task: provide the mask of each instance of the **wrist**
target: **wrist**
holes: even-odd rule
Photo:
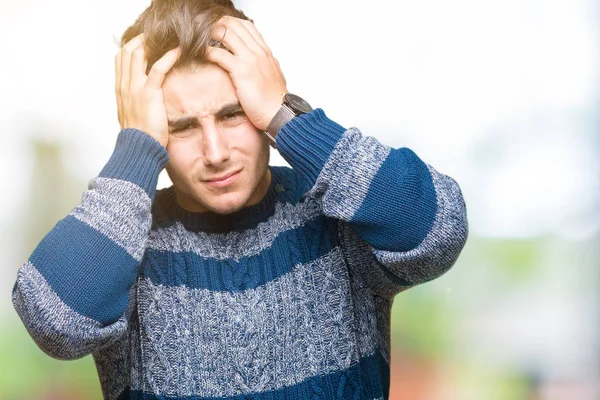
[[[141,187],[153,198],[155,192],[159,174],[166,166],[170,159],[168,151],[156,140],[141,130],[133,128],[126,128],[120,131],[115,148],[109,160],[100,173],[98,177],[114,178],[131,182]]]
[[[308,113],[294,118],[281,129],[278,136],[276,148],[284,159],[312,186],[336,145],[347,129],[328,118],[322,109],[318,108]]]
[[[264,133],[269,137],[270,144],[274,147],[276,147],[276,138],[282,127],[295,117],[312,111],[312,107],[305,100],[298,96],[290,93],[285,93],[282,102],[273,116]]]

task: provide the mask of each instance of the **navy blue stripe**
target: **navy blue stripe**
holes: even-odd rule
[[[382,397],[387,400],[389,396],[390,374],[389,366],[380,354],[376,353],[372,356],[363,358],[359,363],[346,370],[325,375],[309,378],[298,384],[272,391],[253,394],[226,397],[172,396],[164,396],[138,391],[133,391],[128,388],[119,396],[117,400],[257,400],[297,399],[302,400],[318,398],[323,399],[329,399],[368,400]]]
[[[98,177],[119,179],[129,181],[136,184],[145,190],[152,200],[155,194],[159,175],[162,170],[169,162],[169,155],[167,150],[156,140],[149,135],[137,129],[128,128],[120,131],[117,137],[117,142],[114,150],[109,160],[100,173]]]
[[[365,240],[375,248],[388,251],[407,251],[415,248],[421,243],[433,226],[437,209],[437,199],[431,175],[425,163],[411,150],[406,148],[392,150],[372,180],[367,194],[363,202],[351,219],[352,226],[358,235]]]
[[[129,290],[135,280],[138,269],[138,262],[127,252],[101,233],[73,216],[69,215],[57,223],[38,245],[29,259],[65,304],[80,314],[105,324],[116,321],[122,314],[126,308]]]
[[[270,247],[255,255],[237,260],[230,259],[220,260],[204,257],[192,252],[173,252],[148,249],[142,262],[143,276],[149,278],[155,285],[161,284],[167,286],[185,286],[191,288],[234,292],[256,288],[291,271],[295,265],[309,263],[327,254],[335,247],[339,245],[336,220],[321,215],[305,222],[301,227],[286,231],[277,236]]]
[[[343,135],[346,129],[328,118],[322,109],[318,108],[308,113],[300,115],[286,123],[281,129],[276,138],[276,148],[289,165],[303,177],[308,187],[312,187],[338,142]]]

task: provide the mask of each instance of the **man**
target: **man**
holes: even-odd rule
[[[91,180],[80,204],[48,233],[19,271],[12,301],[32,337],[45,352],[56,358],[71,359],[93,354],[106,399],[317,399],[380,399],[388,397],[390,353],[389,321],[395,294],[441,275],[454,264],[467,239],[466,211],[460,188],[453,179],[437,171],[408,148],[392,149],[354,128],[346,129],[287,90],[283,73],[257,29],[230,1],[188,0],[155,0],[123,37],[124,46],[116,58],[116,92],[121,128],[113,155],[98,176]],[[293,168],[269,166],[269,144],[279,151]],[[174,185],[157,191],[157,177],[165,167]]]

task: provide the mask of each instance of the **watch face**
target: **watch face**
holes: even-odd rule
[[[290,93],[285,94],[285,100],[294,110],[299,112],[302,113],[307,113],[313,110],[312,109],[312,108],[305,100],[298,96]]]

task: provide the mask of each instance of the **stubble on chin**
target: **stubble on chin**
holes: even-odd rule
[[[266,190],[259,200],[252,203],[255,204],[261,201],[267,193],[270,181],[266,182],[265,179],[270,172],[268,164],[263,174],[255,183],[249,193],[240,201],[240,192],[235,190],[233,193],[226,193],[209,196],[202,196],[202,194],[195,191],[193,187],[189,187],[187,191],[182,191],[174,184],[178,202],[185,210],[189,207],[183,207],[181,200],[186,199],[186,203],[194,203],[204,210],[195,212],[210,212],[223,215],[231,214],[253,204],[250,204],[260,190]],[[233,195],[233,198],[227,198]],[[246,182],[246,189],[248,185]]]
[[[266,191],[265,192],[258,201],[253,202],[253,204],[250,204],[252,199],[256,196],[259,190],[265,190],[264,186],[267,186],[266,190],[267,190],[269,185],[265,182],[265,178],[269,172],[268,166],[267,169],[244,199],[243,202],[226,205],[227,206],[212,210],[214,212],[220,214],[230,214],[240,210],[244,208],[255,204],[259,202],[263,199],[266,194]]]

